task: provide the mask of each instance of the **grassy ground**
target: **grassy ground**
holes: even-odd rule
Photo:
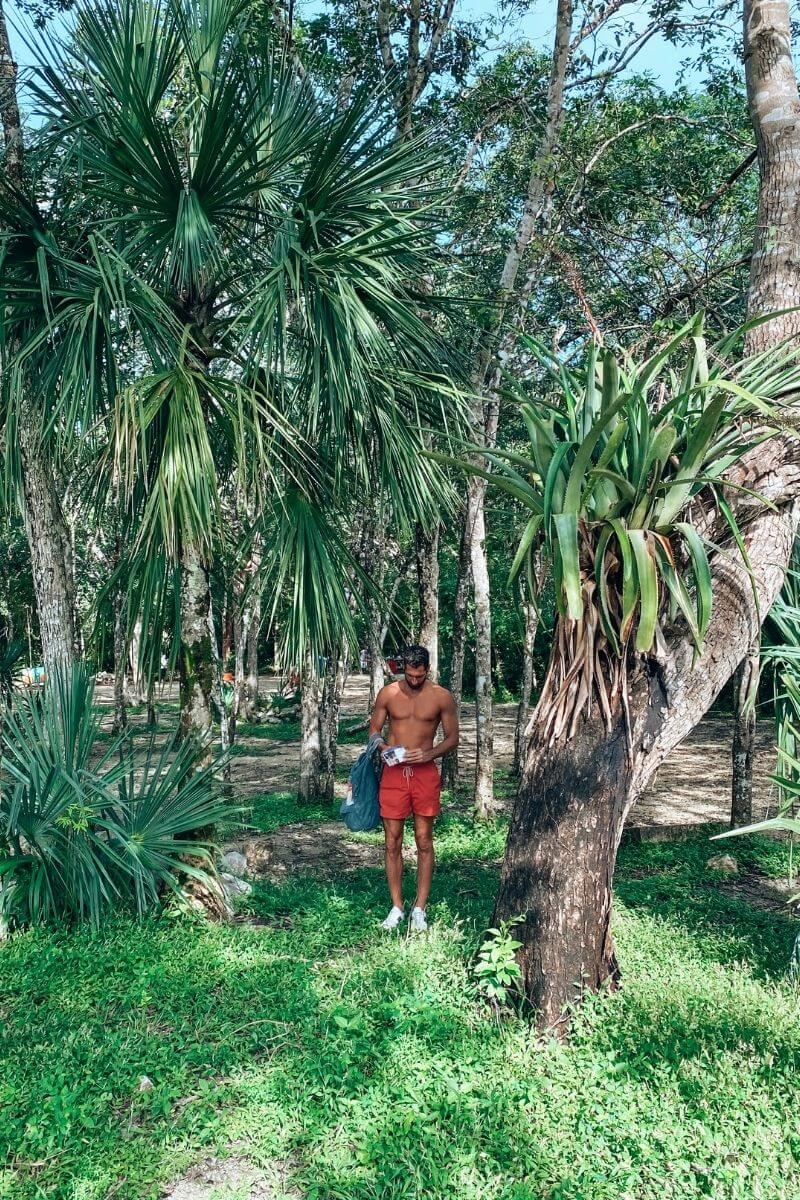
[[[237,1153],[259,1163],[290,1162],[296,1194],[328,1200],[402,1200],[413,1197],[471,1200],[690,1200],[695,1197],[790,1200],[800,1196],[800,1010],[786,971],[795,932],[792,922],[721,894],[703,863],[711,851],[707,840],[624,847],[618,877],[616,927],[626,986],[616,995],[587,1007],[569,1046],[535,1043],[520,1019],[497,1020],[473,1001],[468,967],[490,909],[503,833],[451,817],[442,824],[431,933],[423,940],[384,935],[375,927],[387,904],[380,871],[367,869],[324,882],[299,873],[278,884],[258,883],[249,902],[256,923],[212,926],[178,915],[137,923],[120,915],[102,929],[17,934],[3,949],[0,989],[0,1143],[9,1153],[0,1175],[0,1196],[9,1200],[143,1200],[204,1155]],[[258,799],[253,823],[270,831],[289,821],[330,817],[326,808],[301,809],[286,795]],[[768,874],[783,870],[783,850],[761,841],[735,848]],[[151,1092],[136,1090],[142,1074],[154,1081]]]

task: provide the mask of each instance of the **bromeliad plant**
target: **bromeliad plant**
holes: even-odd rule
[[[574,734],[579,718],[597,703],[608,728],[619,705],[625,706],[629,650],[645,656],[658,650],[662,620],[683,617],[699,652],[711,618],[712,588],[707,546],[694,518],[714,505],[728,523],[734,542],[743,548],[741,535],[723,489],[727,469],[750,447],[770,434],[778,395],[795,385],[798,370],[788,350],[780,360],[763,355],[730,365],[735,335],[709,351],[700,319],[696,317],[642,364],[591,346],[583,370],[570,370],[540,343],[524,338],[524,347],[557,385],[556,398],[531,398],[529,384],[510,381],[507,395],[518,404],[530,441],[523,452],[499,449],[485,452],[493,470],[486,477],[521,503],[530,514],[509,575],[531,568],[533,550],[542,545],[552,564],[557,610],[555,645],[537,711],[547,741]]]

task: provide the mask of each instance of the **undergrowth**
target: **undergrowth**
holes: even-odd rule
[[[0,1143],[9,1149],[0,1176],[0,1198],[12,1200],[150,1200],[199,1157],[235,1153],[264,1164],[279,1158],[292,1164],[292,1187],[311,1200],[401,1200],[420,1197],[467,1200],[793,1200],[799,1194],[800,1012],[787,972],[795,924],[721,893],[704,865],[713,848],[704,835],[683,843],[625,846],[620,857],[615,921],[625,986],[585,1006],[567,1045],[537,1042],[524,1022],[476,1001],[472,965],[491,906],[504,832],[451,816],[442,821],[430,934],[421,939],[382,934],[377,925],[386,908],[385,885],[378,867],[322,880],[300,871],[279,882],[258,882],[248,902],[253,924],[211,925],[185,917],[115,918],[101,929],[34,930],[12,937],[0,952]],[[260,829],[331,815],[324,806],[308,807],[286,794],[257,799],[252,818]],[[748,844],[753,861],[773,863],[775,853],[764,839]],[[143,1074],[154,1082],[152,1091],[137,1091]]]

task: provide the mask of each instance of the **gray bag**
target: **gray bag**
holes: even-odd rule
[[[349,830],[355,832],[371,831],[380,825],[378,793],[382,766],[378,749],[381,739],[380,734],[375,734],[369,740],[365,749],[352,766],[349,778],[347,796],[340,809],[340,814]]]

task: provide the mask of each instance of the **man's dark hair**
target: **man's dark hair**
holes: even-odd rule
[[[429,668],[430,661],[430,657],[428,649],[419,645],[410,645],[405,647],[403,654],[403,667],[420,667]]]

